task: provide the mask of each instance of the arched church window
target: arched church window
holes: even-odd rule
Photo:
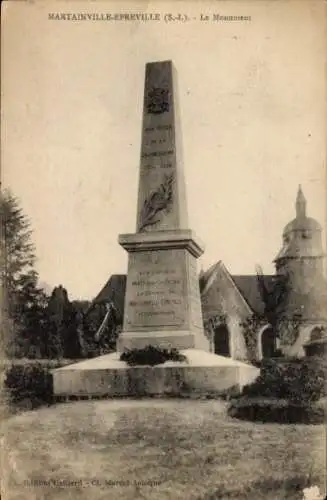
[[[262,358],[270,358],[275,356],[277,347],[276,342],[276,336],[274,331],[272,327],[270,326],[266,326],[261,332],[261,344]]]
[[[215,354],[222,355],[220,356],[230,357],[230,333],[228,328],[226,324],[219,324],[221,325],[217,325],[214,329],[214,350]]]
[[[319,327],[314,327],[312,331],[311,330],[310,341],[314,341],[319,340],[325,335],[326,335],[326,331],[324,327],[322,326],[317,326]]]

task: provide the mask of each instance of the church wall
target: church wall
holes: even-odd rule
[[[295,315],[301,315],[303,321],[318,321],[326,317],[326,306],[327,291],[326,282],[321,271],[321,259],[315,258],[294,258],[286,260],[283,267],[285,272],[289,274],[289,281],[287,285],[288,291],[282,309],[285,315],[291,319]]]
[[[243,360],[247,359],[247,352],[242,329],[240,325],[243,321],[251,315],[251,310],[243,298],[225,269],[219,267],[216,271],[211,283],[206,287],[201,296],[203,317],[205,323],[211,317],[218,315],[225,315],[226,321],[230,334],[230,344],[231,356],[235,359]]]
[[[300,258],[298,259],[290,259],[288,263],[287,267],[290,277],[292,289],[298,292],[307,293],[311,292],[313,288],[321,286],[322,276],[323,278],[322,268],[322,264],[321,259],[313,258]]]

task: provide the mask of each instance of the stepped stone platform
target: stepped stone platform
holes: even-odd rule
[[[177,395],[183,392],[212,392],[223,395],[232,391],[239,392],[243,386],[252,382],[259,374],[259,370],[255,367],[242,362],[196,349],[188,349],[180,351],[187,357],[187,362],[176,362],[170,361],[154,366],[128,366],[127,363],[119,360],[119,352],[112,353],[56,369],[52,371],[54,396],[62,397],[121,397],[167,395]]]

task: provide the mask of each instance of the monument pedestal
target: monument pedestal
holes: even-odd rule
[[[203,245],[190,230],[171,230],[146,233],[128,234],[119,236],[119,242],[129,253],[128,275],[125,300],[125,309],[123,330],[117,342],[117,350],[121,352],[127,349],[143,348],[149,345],[165,348],[173,348],[182,349],[195,348],[209,350],[209,342],[203,331],[202,315],[197,271],[196,266],[196,258],[203,253]]]

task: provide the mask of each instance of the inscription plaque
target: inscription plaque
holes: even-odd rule
[[[182,272],[185,267],[185,256],[183,251],[179,250],[159,250],[161,251],[151,252],[134,253],[130,255],[129,270],[129,280],[126,305],[128,319],[127,317],[126,329],[159,327],[172,326],[179,327],[185,322],[185,302],[186,284],[185,273]]]

